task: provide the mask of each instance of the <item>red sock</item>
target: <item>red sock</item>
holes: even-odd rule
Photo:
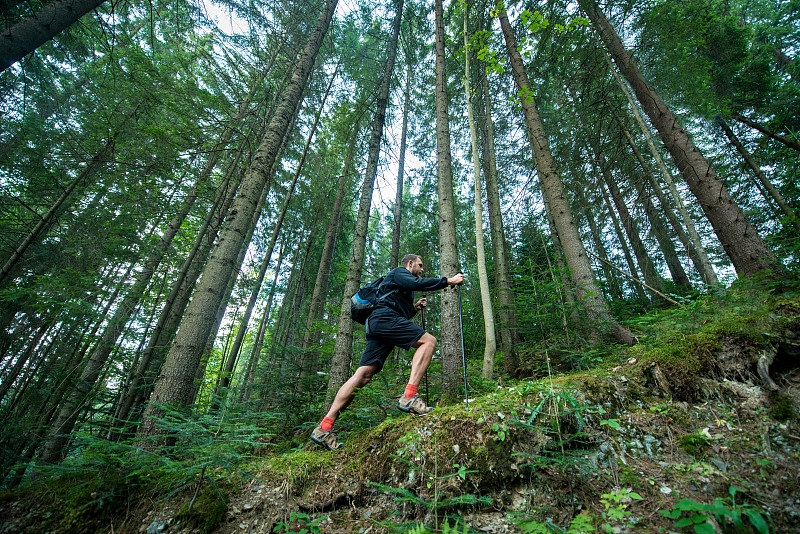
[[[326,416],[322,421],[320,424],[320,427],[322,431],[331,431],[334,423],[334,420]]]
[[[409,383],[406,387],[405,392],[405,397],[409,399],[410,399],[414,398],[417,394],[418,390],[418,386],[410,384]]]

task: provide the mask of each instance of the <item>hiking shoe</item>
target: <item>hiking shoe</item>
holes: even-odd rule
[[[424,416],[434,409],[427,406],[423,400],[418,395],[410,399],[406,398],[404,394],[398,403],[398,407],[401,411],[420,416]]]
[[[344,445],[337,441],[334,431],[323,431],[319,425],[318,425],[311,434],[310,439],[317,444],[322,446],[330,450],[336,450],[342,447]]]

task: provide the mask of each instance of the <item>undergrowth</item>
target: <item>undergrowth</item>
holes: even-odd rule
[[[22,499],[46,530],[89,533],[95,525],[125,518],[125,511],[145,500],[180,502],[178,519],[209,533],[223,520],[229,501],[251,479],[277,481],[298,493],[324,473],[336,469],[364,482],[366,487],[443,519],[446,512],[452,518],[440,524],[414,523],[406,532],[469,532],[460,512],[501,505],[484,492],[501,490],[503,482],[543,473],[562,476],[572,484],[590,480],[599,487],[597,462],[589,460],[604,439],[630,429],[631,414],[606,413],[613,408],[593,401],[614,393],[613,383],[623,371],[629,380],[646,383],[648,370],[655,364],[669,377],[678,398],[699,399],[697,380],[712,365],[722,337],[735,337],[757,346],[770,344],[776,326],[798,321],[800,294],[795,285],[786,285],[780,294],[770,295],[758,287],[738,282],[729,290],[709,289],[704,295],[682,299],[682,305],[628,319],[625,324],[635,332],[639,343],[631,348],[605,344],[602,348],[586,346],[584,358],[579,350],[529,351],[520,346],[522,357],[542,356],[556,367],[572,366],[573,372],[523,379],[482,380],[475,368],[469,368],[471,391],[469,411],[464,404],[438,407],[433,417],[421,420],[397,416],[394,397],[403,383],[390,374],[361,391],[352,407],[336,424],[347,447],[336,454],[310,449],[306,439],[313,421],[264,443],[263,438],[273,426],[271,415],[237,411],[201,416],[172,411],[161,423],[178,438],[176,447],[150,454],[135,441],[114,443],[93,435],[78,435],[71,457],[58,465],[31,465],[23,485],[0,494],[3,504]],[[539,512],[517,520],[524,532],[590,532],[634,526],[636,498],[659,496],[656,478],[641,490],[642,477],[626,467],[617,471],[605,466],[616,478],[617,489],[596,493],[596,506],[557,524]],[[674,527],[704,532],[711,519],[722,517],[762,533],[768,531],[768,519],[755,505],[735,502],[736,489],[729,495],[707,503],[683,500],[663,511]],[[710,448],[720,445],[699,429],[676,437],[674,442],[694,461],[705,460]],[[666,398],[646,399],[632,387],[629,391],[649,418],[680,421],[683,416]],[[768,415],[786,425],[796,420],[796,408],[790,398],[776,396]],[[436,364],[429,369],[432,398],[439,394]],[[310,517],[297,515],[294,521],[307,520],[310,533],[319,525]],[[395,362],[397,376],[405,374],[405,359]],[[311,404],[304,413],[321,413],[322,404]],[[407,478],[415,471],[417,480],[409,485]],[[294,527],[286,522],[283,531]]]

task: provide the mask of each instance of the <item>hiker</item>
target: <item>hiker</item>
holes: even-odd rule
[[[413,357],[409,381],[397,407],[404,412],[422,416],[432,411],[417,394],[419,384],[430,362],[437,344],[436,338],[409,320],[426,305],[428,300],[424,297],[414,302],[414,291],[438,290],[462,284],[464,280],[463,274],[459,273],[451,277],[431,278],[420,278],[424,270],[422,258],[417,255],[409,254],[402,258],[401,266],[390,271],[384,278],[379,287],[379,300],[366,322],[366,334],[367,344],[355,373],[340,387],[328,413],[312,433],[310,439],[330,450],[338,449],[343,445],[338,443],[332,428],[338,414],[351,403],[357,390],[368,384],[374,375],[380,371],[393,348],[397,346],[408,350],[413,347],[417,349]]]

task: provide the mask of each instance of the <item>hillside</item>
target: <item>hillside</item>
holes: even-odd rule
[[[640,343],[591,369],[500,383],[470,399],[469,406],[445,406],[422,418],[402,415],[393,408],[394,399],[385,399],[386,419],[376,426],[342,433],[345,448],[331,453],[311,446],[300,429],[290,441],[263,443],[249,449],[245,462],[218,464],[183,482],[137,472],[134,478],[121,461],[117,470],[87,470],[97,458],[75,464],[75,470],[41,475],[17,491],[4,493],[0,506],[0,533],[31,532],[254,532],[493,532],[796,532],[800,514],[800,423],[797,416],[800,403],[800,297],[790,293],[774,296],[734,290],[723,296],[707,296],[677,308],[635,320]]]

